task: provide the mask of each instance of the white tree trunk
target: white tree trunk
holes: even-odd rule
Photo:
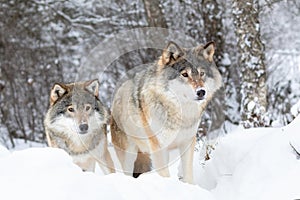
[[[260,38],[259,8],[259,4],[258,0],[247,0],[241,1],[237,0],[233,0],[232,9],[234,18],[235,32],[237,37],[240,56],[239,60],[241,85],[241,110],[242,122],[245,128],[264,126],[264,115],[266,111],[267,104],[266,75],[266,68],[264,62],[264,46]]]

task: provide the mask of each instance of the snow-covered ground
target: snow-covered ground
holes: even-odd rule
[[[221,200],[267,200],[271,199],[286,200],[300,199],[300,156],[296,153],[300,151],[300,115],[290,125],[280,128],[261,128],[246,130],[239,129],[219,139],[218,143],[209,160],[203,166],[199,160],[199,153],[195,153],[194,168],[196,186],[180,182],[177,178],[177,161],[171,166],[172,178],[163,178],[155,173],[144,174],[137,179],[117,173],[104,176],[100,172],[92,173],[82,172],[77,166],[73,164],[71,159],[63,150],[44,147],[29,148],[11,152],[0,145],[0,199],[12,199],[16,200],[33,199],[70,199],[74,200],[78,199],[118,199],[182,199]]]

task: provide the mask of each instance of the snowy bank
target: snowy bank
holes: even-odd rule
[[[300,199],[300,188],[299,184],[300,172],[300,157],[297,152],[300,152],[300,117],[298,116],[290,125],[280,128],[260,128],[245,130],[238,130],[220,139],[215,151],[211,154],[211,159],[207,161],[204,167],[199,163],[199,153],[195,154],[194,163],[194,171],[197,185],[190,185],[179,181],[177,177],[177,162],[171,169],[171,178],[163,178],[154,173],[145,174],[137,179],[118,173],[104,176],[98,173],[83,173],[78,166],[73,164],[71,158],[62,150],[50,148],[32,148],[11,152],[0,146],[0,199],[18,200],[23,199],[46,199],[67,200],[86,199],[90,200],[97,199],[156,199],[168,199],[235,200]]]
[[[6,149],[1,147],[0,150],[0,199],[7,199],[12,200],[27,199],[38,200],[42,199],[46,200],[48,199],[65,200],[69,199],[76,200],[88,199],[86,200],[113,199],[119,200],[126,199],[130,200],[137,199],[192,199],[196,199],[200,197],[204,200],[212,200],[214,199],[209,192],[197,186],[183,183],[174,178],[163,178],[156,174],[152,174],[143,175],[138,179],[133,178],[119,173],[104,176],[92,173],[82,172],[80,168],[73,164],[71,158],[62,150],[51,148],[32,148],[20,151],[9,153]]]
[[[213,153],[210,159],[206,164],[202,173],[200,185],[209,190],[215,195],[216,199],[229,200],[235,200],[239,199],[244,200],[263,200],[270,199],[274,200],[291,199],[300,199],[300,187],[299,183],[300,173],[300,162],[298,152],[300,152],[300,115],[292,123],[285,127],[281,128],[260,128],[238,131],[226,136],[222,139]]]

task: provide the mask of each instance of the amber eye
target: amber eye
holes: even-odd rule
[[[68,109],[69,112],[74,112],[75,111],[74,108],[70,107]]]
[[[188,73],[185,72],[181,74],[183,77],[188,77]]]
[[[204,72],[200,72],[200,76],[204,76],[206,74]]]
[[[90,106],[86,106],[86,111],[90,110],[91,107]]]

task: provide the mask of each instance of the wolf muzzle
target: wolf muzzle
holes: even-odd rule
[[[197,100],[201,100],[205,99],[206,95],[206,91],[205,88],[197,88],[196,90]]]
[[[79,131],[80,129],[79,133],[82,134],[86,134],[88,131],[88,127],[89,129],[88,124],[80,124],[79,127]]]

